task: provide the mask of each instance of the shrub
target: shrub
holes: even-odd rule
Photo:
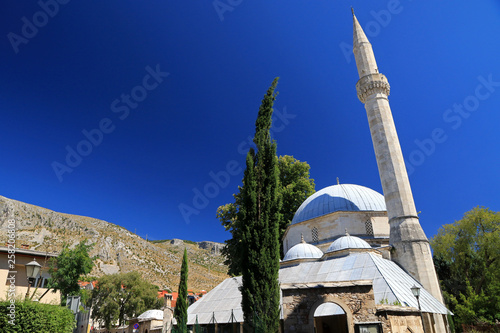
[[[8,316],[11,303],[3,300],[0,304],[0,323],[1,331],[5,333],[15,333],[19,332],[28,333],[37,333],[41,332],[50,333],[72,333],[76,326],[75,317],[71,310],[58,305],[42,304],[37,302],[25,301],[22,302],[18,301],[15,302],[15,314],[14,325],[10,322],[11,318]]]

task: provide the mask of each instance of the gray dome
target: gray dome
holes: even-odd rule
[[[358,237],[347,235],[342,237],[341,237],[334,241],[327,250],[326,252],[332,252],[341,250],[346,249],[371,249],[372,247],[365,241]]]
[[[148,319],[159,320],[163,320],[163,317],[164,315],[162,310],[147,310],[139,316],[138,315],[138,319],[146,320]]]
[[[305,200],[296,212],[292,221],[292,225],[298,223],[314,218],[332,213],[338,211],[386,211],[385,199],[381,194],[369,188],[363,186],[350,184],[340,184],[327,187],[315,193]]]
[[[283,261],[287,261],[297,259],[318,259],[322,257],[324,253],[320,249],[313,245],[306,243],[303,241],[295,245],[287,251]]]

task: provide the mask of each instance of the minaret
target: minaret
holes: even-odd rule
[[[388,99],[390,88],[387,78],[383,74],[379,73],[372,47],[353,12],[354,30],[353,50],[360,79],[356,85],[358,97],[365,105],[381,181],[386,204],[390,227],[390,242],[393,247],[392,260],[396,262],[421,283],[425,289],[437,299],[443,301],[442,295],[432,258],[429,242],[419,222],[401,149],[391,111]]]

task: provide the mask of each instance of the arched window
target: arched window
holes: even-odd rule
[[[348,333],[347,316],[345,311],[337,303],[327,302],[322,304],[315,309],[314,316],[314,323],[317,332],[329,332],[344,333]]]

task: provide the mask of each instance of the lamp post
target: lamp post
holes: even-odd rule
[[[28,282],[28,289],[25,298],[27,299],[29,296],[30,289],[31,285],[31,281],[36,278],[36,277],[39,273],[41,268],[41,266],[35,259],[27,264],[26,265],[26,271]]]
[[[425,326],[421,309],[419,298],[420,294],[420,290],[421,288],[415,285],[412,288],[411,286],[411,290],[413,294],[416,298],[417,299],[418,307],[420,314],[420,315],[422,321],[422,325],[424,333],[426,332],[425,327]]]

